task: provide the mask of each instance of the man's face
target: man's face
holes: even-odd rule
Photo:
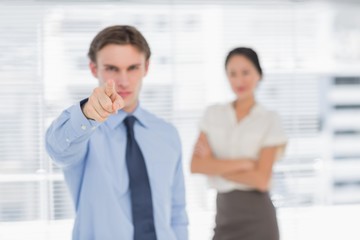
[[[124,111],[131,112],[135,109],[137,105],[143,77],[145,77],[148,71],[149,62],[146,58],[144,53],[140,52],[137,48],[129,44],[125,45],[109,44],[102,48],[97,54],[97,63],[90,62],[90,68],[92,73],[99,81],[100,85],[105,84],[108,80],[113,80],[115,84],[115,88],[117,92],[124,100],[125,104]]]

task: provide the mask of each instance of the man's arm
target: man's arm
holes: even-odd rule
[[[87,143],[93,131],[100,123],[86,118],[81,109],[81,104],[77,103],[63,112],[49,127],[46,133],[46,149],[48,153],[57,164],[62,167],[67,167],[76,164],[84,159],[87,149]]]
[[[124,107],[124,100],[115,92],[114,82],[110,80],[103,86],[96,87],[88,99],[84,100],[79,104],[77,104],[64,111],[50,126],[46,133],[46,149],[49,154],[58,165],[65,167],[78,163],[84,159],[87,151],[87,144],[91,134],[101,122],[104,122],[110,115],[115,113],[120,109]]]

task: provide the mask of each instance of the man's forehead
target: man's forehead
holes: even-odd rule
[[[145,54],[139,51],[135,48],[130,45],[124,45],[126,46],[118,45],[109,45],[100,50],[97,54],[97,64],[102,65],[110,65],[120,67],[126,67],[134,65],[141,65],[145,63],[146,59]]]
[[[113,55],[120,54],[129,57],[145,57],[145,53],[141,51],[136,47],[132,45],[128,44],[124,45],[114,44],[109,44],[101,48],[97,53],[97,55]]]

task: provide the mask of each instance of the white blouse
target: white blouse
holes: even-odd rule
[[[265,147],[275,146],[284,147],[287,141],[287,138],[281,123],[279,115],[275,112],[266,110],[263,106],[257,104],[251,109],[250,113],[238,122],[235,110],[232,103],[212,105],[207,109],[200,123],[200,131],[206,134],[208,140],[215,157],[221,159],[252,159],[255,161],[258,159],[261,149]],[[227,180],[219,176],[208,176],[210,186],[221,192],[228,192],[234,190],[252,190],[255,189],[245,184],[242,184]]]

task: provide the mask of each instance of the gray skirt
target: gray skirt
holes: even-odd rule
[[[244,191],[237,190],[227,193],[218,193],[217,200],[216,226],[214,230],[214,235],[213,240],[279,240],[279,232],[275,209],[268,193],[264,193],[256,191]]]

